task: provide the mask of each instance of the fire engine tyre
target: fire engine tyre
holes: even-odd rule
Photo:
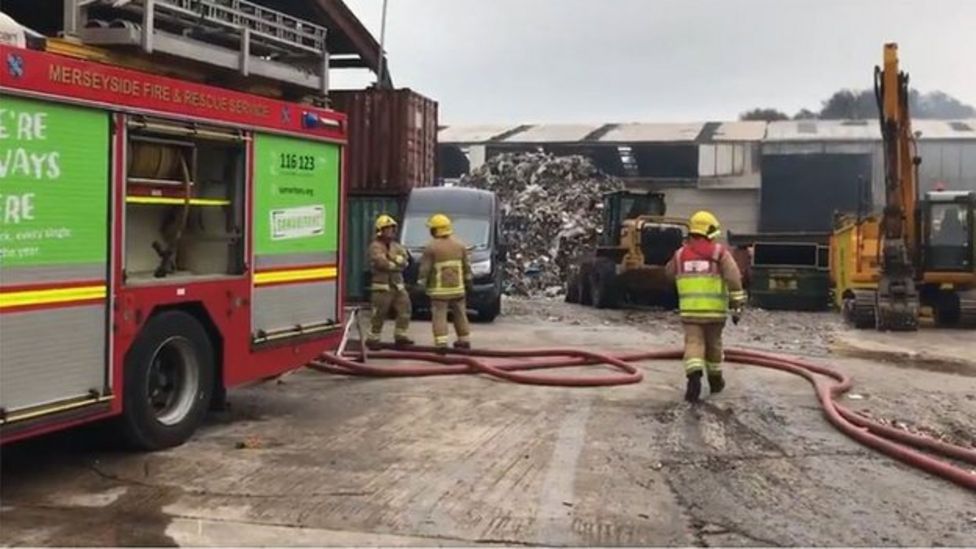
[[[617,299],[616,277],[616,269],[614,263],[609,260],[604,259],[597,262],[594,266],[590,274],[590,279],[591,300],[594,307],[602,309],[615,308]]]
[[[204,329],[194,317],[179,311],[168,311],[151,318],[137,337],[126,357],[125,368],[122,426],[127,442],[138,450],[157,450],[182,444],[194,433],[206,415],[215,384],[214,352],[210,341]]]

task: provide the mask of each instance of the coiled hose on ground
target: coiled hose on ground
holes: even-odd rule
[[[616,356],[575,349],[510,350],[503,351],[483,349],[437,354],[433,348],[413,347],[408,350],[386,350],[369,353],[370,357],[387,360],[427,362],[434,365],[381,367],[354,360],[349,353],[341,355],[324,354],[307,366],[313,369],[332,374],[380,377],[407,377],[483,373],[517,383],[570,387],[593,387],[639,383],[644,375],[631,363],[650,360],[678,360],[684,355],[680,349],[629,354]],[[873,421],[856,413],[836,402],[835,398],[849,390],[852,385],[851,377],[834,369],[800,359],[747,350],[726,350],[727,361],[785,371],[803,377],[812,384],[828,421],[843,433],[858,442],[912,466],[976,491],[976,474],[962,467],[936,459],[917,450],[924,450],[957,460],[976,465],[976,450],[917,435]],[[607,365],[621,373],[592,376],[557,376],[528,372],[536,370],[597,365]]]

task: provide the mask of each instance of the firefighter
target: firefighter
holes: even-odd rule
[[[390,215],[382,214],[375,221],[375,238],[371,243],[369,249],[369,260],[371,271],[371,303],[372,307],[371,330],[367,337],[367,346],[372,349],[379,349],[383,325],[392,306],[396,314],[394,341],[396,346],[408,346],[414,343],[407,335],[411,313],[411,305],[410,298],[405,286],[402,272],[407,265],[407,252],[395,239],[397,223]]]
[[[679,301],[679,310],[684,332],[684,361],[687,383],[685,399],[691,403],[700,399],[702,373],[706,372],[711,394],[719,393],[725,385],[721,370],[722,353],[722,332],[731,308],[732,321],[737,324],[746,300],[740,272],[730,252],[715,240],[720,234],[719,221],[711,212],[699,211],[692,215],[689,221],[689,238],[668,263],[666,272],[676,280]]]
[[[466,310],[465,294],[472,281],[471,267],[466,246],[454,238],[451,221],[445,214],[435,214],[429,218],[427,225],[433,238],[426,247],[421,260],[418,277],[418,284],[425,288],[431,304],[432,324],[435,345],[439,351],[446,352],[448,345],[448,330],[447,315],[450,310],[457,338],[454,347],[458,349],[470,349],[470,331]]]

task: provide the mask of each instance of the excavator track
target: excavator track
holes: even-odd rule
[[[844,298],[843,307],[843,313],[845,321],[859,329],[873,329],[876,325],[876,317],[875,313],[876,301],[876,292],[872,290],[852,290],[853,297]]]
[[[976,329],[976,290],[967,290],[969,291],[959,292],[959,309],[960,307],[958,326],[961,328],[972,329]]]

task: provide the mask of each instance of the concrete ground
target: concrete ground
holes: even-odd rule
[[[641,363],[646,378],[641,384],[614,388],[574,389],[521,386],[477,376],[412,379],[361,379],[301,371],[282,380],[231,392],[231,409],[213,416],[195,438],[179,448],[152,454],[128,454],[91,442],[91,431],[75,432],[4,448],[0,507],[0,541],[5,545],[535,545],[976,545],[976,495],[866,449],[835,431],[823,418],[808,383],[785,374],[748,366],[726,366],[728,389],[695,409],[680,400],[684,380],[680,362]],[[942,372],[933,361],[917,369],[905,358],[896,364],[834,355],[829,347],[843,331],[833,315],[753,312],[727,335],[732,344],[813,356],[852,374],[857,382],[847,405],[884,421],[976,447],[976,370],[954,364]],[[497,348],[567,346],[616,351],[676,346],[681,340],[673,319],[661,313],[596,311],[552,302],[506,302],[506,315],[491,325],[475,324],[475,344]],[[961,332],[946,337],[976,357],[976,338]],[[414,324],[416,339],[429,340],[429,323]]]

